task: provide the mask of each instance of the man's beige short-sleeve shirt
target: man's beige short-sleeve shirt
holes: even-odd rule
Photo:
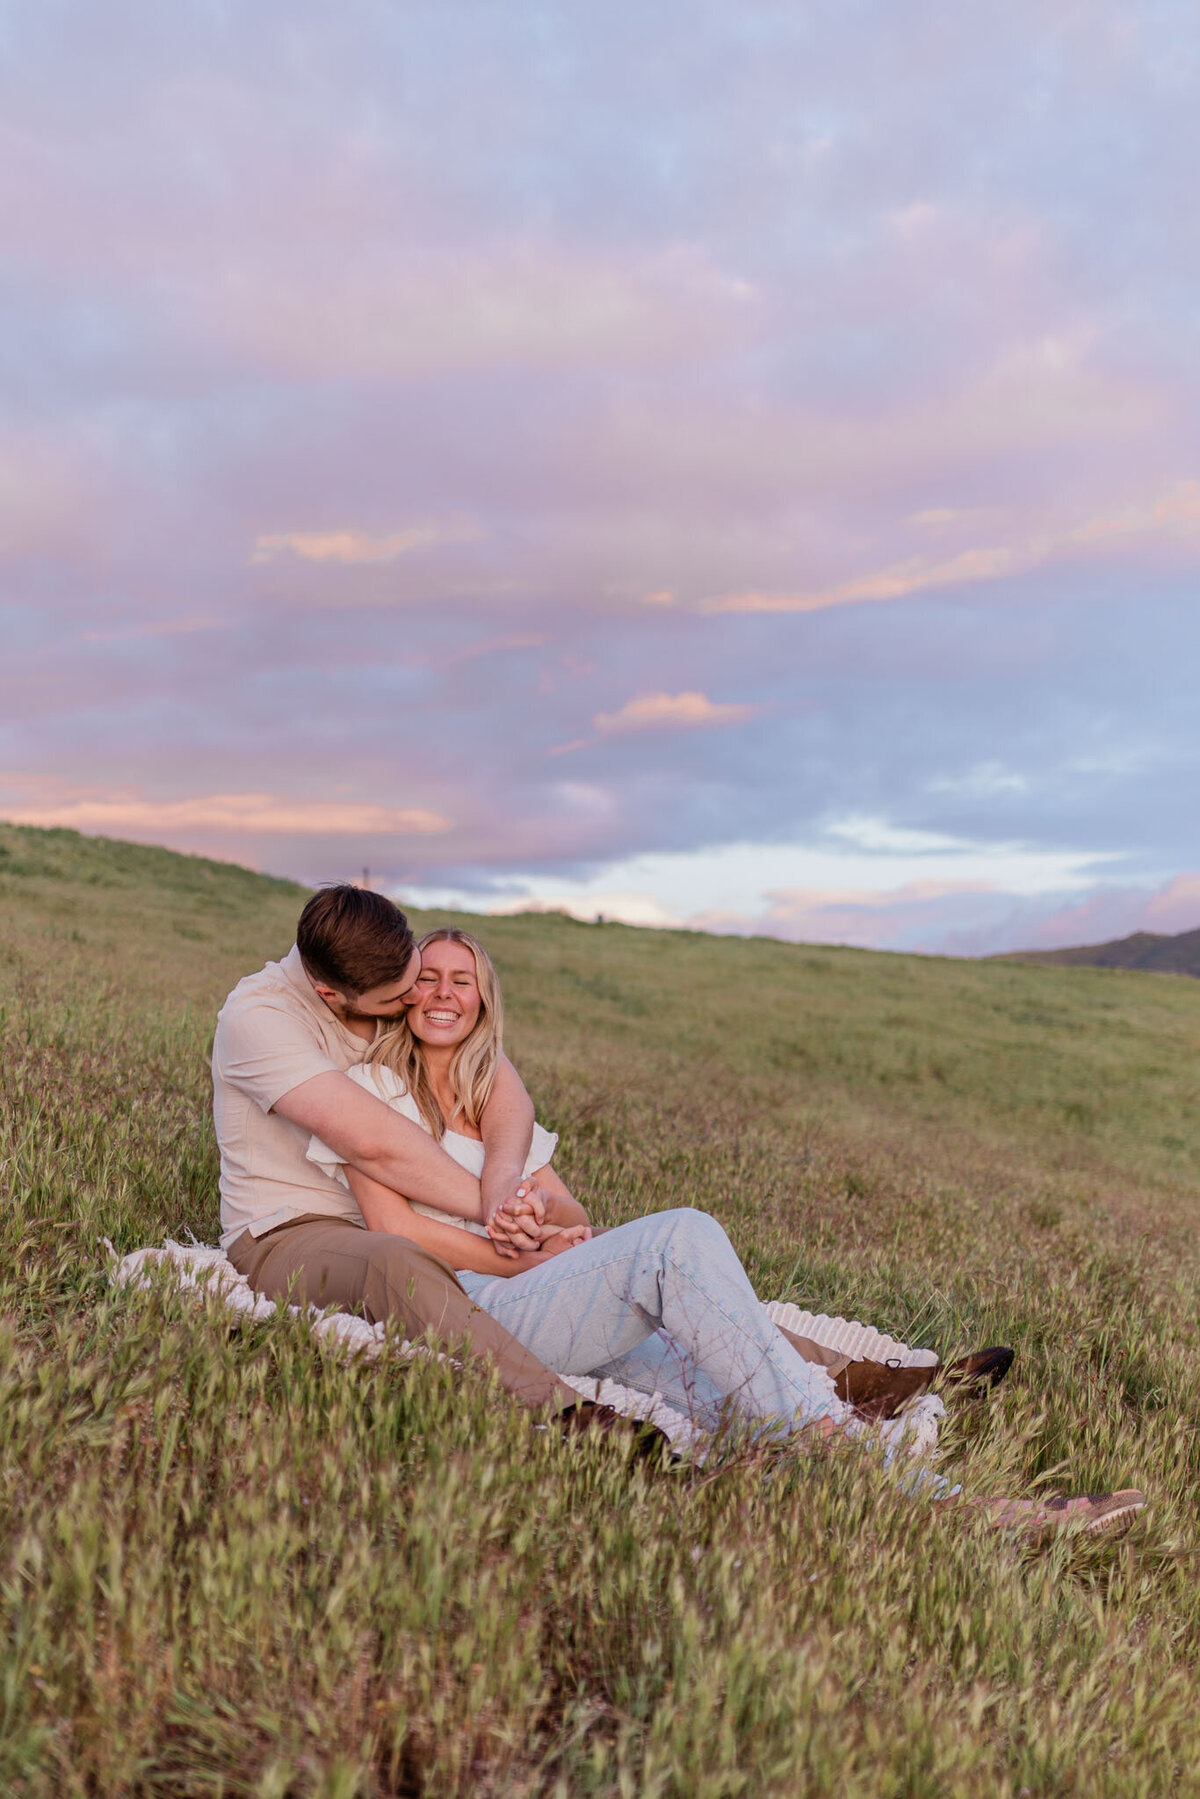
[[[344,1217],[361,1226],[361,1213],[345,1186],[306,1158],[310,1134],[270,1110],[283,1095],[319,1074],[344,1071],[361,1061],[368,1045],[347,1028],[317,996],[306,977],[296,946],[284,958],[241,980],[218,1015],[213,1052],[214,1118],[220,1154],[222,1246],[227,1247],[246,1229],[256,1237],[305,1213]]]

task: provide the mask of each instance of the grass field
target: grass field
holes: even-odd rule
[[[559,1170],[603,1223],[682,1203],[711,1209],[731,1232],[760,1293],[858,1316],[948,1355],[990,1341],[1015,1343],[1020,1359],[994,1400],[952,1408],[945,1468],[976,1492],[1147,1487],[1153,1508],[1124,1543],[1020,1546],[961,1509],[935,1515],[850,1451],[733,1462],[700,1478],[629,1471],[609,1446],[551,1442],[483,1380],[425,1364],[352,1365],[328,1357],[288,1318],[246,1328],[167,1293],[111,1294],[100,1239],[125,1250],[188,1229],[213,1239],[219,1212],[206,1057],[217,1006],[237,977],[287,949],[303,891],[235,868],[146,849],[0,825],[0,1604],[6,1641],[0,1690],[0,1792],[27,1795],[611,1795],[626,1799],[1200,1793],[1197,1250],[1200,1203],[1200,984],[1180,978],[921,959],[514,917],[482,927],[505,981],[510,1046],[546,1122],[562,1133]]]

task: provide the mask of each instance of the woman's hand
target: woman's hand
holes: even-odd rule
[[[588,1213],[570,1194],[551,1166],[547,1165],[522,1178],[511,1196],[504,1201],[485,1223],[497,1254],[506,1257],[539,1248],[553,1234],[566,1228],[589,1225]]]
[[[593,1234],[592,1227],[585,1222],[549,1222],[544,1202],[548,1196],[533,1182],[522,1183],[528,1190],[521,1197],[509,1202],[494,1214],[487,1227],[491,1240],[498,1254],[507,1257],[526,1256],[531,1249],[546,1254],[557,1254],[580,1243],[590,1241]]]
[[[544,1232],[553,1228],[545,1225],[547,1195],[533,1179],[525,1179],[518,1186],[513,1197],[501,1204],[487,1221],[486,1229],[499,1254],[508,1255],[540,1249]]]
[[[571,1225],[554,1227],[542,1227],[546,1232],[541,1243],[541,1253],[542,1257],[556,1255],[591,1240],[593,1232],[589,1225]]]

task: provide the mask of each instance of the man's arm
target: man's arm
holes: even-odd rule
[[[481,1181],[483,1223],[487,1221],[500,1205],[515,1196],[530,1148],[534,1119],[533,1106],[520,1078],[506,1057],[502,1057],[498,1066],[492,1089],[480,1120],[480,1131],[485,1151],[485,1163]]]
[[[513,1256],[502,1256],[488,1239],[418,1213],[401,1196],[348,1165],[346,1172],[350,1188],[369,1230],[400,1235],[431,1252],[454,1269],[469,1269],[485,1275],[508,1277],[542,1264],[549,1255],[572,1246],[582,1233],[562,1232],[551,1250],[529,1251]]]
[[[482,1222],[480,1184],[449,1156],[421,1127],[391,1110],[383,1100],[370,1094],[343,1073],[332,1071],[309,1078],[277,1099],[272,1109],[293,1124],[323,1139],[343,1160],[386,1188],[464,1218]]]

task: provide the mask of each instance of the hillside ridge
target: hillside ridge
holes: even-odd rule
[[[86,834],[68,827],[43,827],[12,823],[0,817],[0,874],[26,879],[47,878],[108,886],[134,885],[141,881],[154,881],[168,888],[209,886],[224,883],[245,895],[260,886],[264,892],[301,894],[307,890],[299,882],[254,870],[241,863],[100,835]]]
[[[1052,950],[1024,950],[1008,952],[987,959],[1071,967],[1088,966],[1132,971],[1181,974],[1200,979],[1200,928],[1172,935],[1137,932],[1126,937],[1090,945],[1074,946]]]

